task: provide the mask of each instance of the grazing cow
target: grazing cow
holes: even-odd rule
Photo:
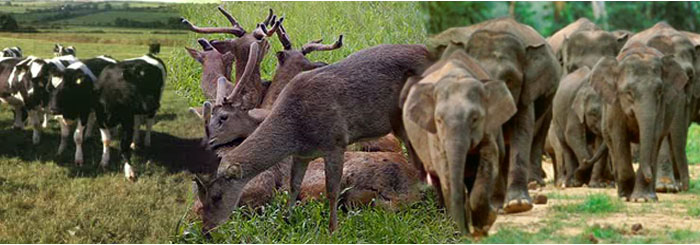
[[[22,55],[22,51],[20,47],[14,46],[16,47],[9,47],[2,50],[2,57],[11,57],[20,58],[24,55]]]
[[[135,179],[135,174],[129,163],[131,156],[128,137],[134,133],[135,126],[140,124],[140,117],[146,117],[147,130],[144,142],[145,146],[150,146],[150,133],[154,120],[155,115],[160,106],[160,100],[166,77],[166,72],[164,62],[151,54],[140,57],[122,61],[116,64],[107,66],[99,77],[96,89],[97,95],[97,102],[95,109],[98,124],[100,128],[104,150],[100,164],[104,167],[108,164],[110,158],[109,151],[109,145],[111,141],[111,136],[108,129],[120,125],[122,126],[121,147],[121,154],[124,165],[125,176],[131,180]]]
[[[54,55],[58,57],[61,56],[69,55],[76,56],[76,51],[75,47],[71,46],[69,46],[65,47],[58,43],[56,43],[54,49],[53,48]]]
[[[0,99],[4,104],[8,104],[14,108],[15,115],[14,128],[22,128],[23,126],[22,112],[23,108],[23,101],[19,98],[13,96],[14,92],[11,85],[17,79],[15,78],[18,74],[18,70],[14,67],[22,60],[20,58],[8,57],[2,57],[0,60]]]
[[[87,132],[91,132],[94,121],[90,116],[93,111],[95,96],[95,84],[99,75],[106,66],[118,63],[114,59],[104,56],[76,62],[68,66],[64,72],[62,80],[53,80],[47,90],[50,94],[49,108],[51,113],[55,115],[59,115],[59,121],[61,128],[61,139],[57,154],[61,154],[65,150],[67,141],[70,133],[73,122],[78,121],[74,135],[74,140],[76,145],[75,162],[80,166],[83,162],[82,143],[85,132],[85,127],[87,124]]]

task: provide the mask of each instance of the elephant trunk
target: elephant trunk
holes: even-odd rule
[[[657,145],[658,145],[660,135],[658,135],[657,130],[659,126],[660,120],[657,120],[660,113],[658,110],[651,110],[647,109],[651,108],[655,109],[660,107],[654,106],[645,106],[642,104],[641,108],[648,108],[645,110],[641,110],[635,111],[637,116],[637,120],[639,127],[640,156],[639,158],[640,162],[639,171],[642,171],[644,179],[649,184],[653,179],[653,173],[652,168],[655,164],[658,149]]]
[[[449,178],[447,184],[449,185],[450,193],[444,193],[449,195],[448,208],[453,219],[457,223],[460,230],[465,235],[470,233],[469,228],[470,217],[471,211],[466,196],[466,188],[464,180],[467,158],[467,154],[471,146],[469,134],[461,133],[459,134],[453,134],[445,143],[445,152],[447,160],[447,169],[449,172]]]
[[[583,163],[586,165],[589,165],[594,163],[600,160],[600,158],[606,154],[608,150],[607,144],[603,143],[602,143],[596,150],[593,157],[589,159],[584,159]]]

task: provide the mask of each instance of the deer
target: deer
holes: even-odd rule
[[[292,78],[288,85],[284,88],[269,112],[249,110],[248,115],[261,121],[251,135],[247,136],[213,134],[207,143],[209,147],[236,146],[230,150],[220,152],[221,162],[215,175],[196,177],[198,198],[202,201],[203,232],[206,233],[228,219],[228,215],[239,203],[244,186],[256,176],[267,169],[274,168],[285,158],[292,157],[288,210],[293,208],[300,192],[300,187],[309,162],[317,157],[323,157],[326,183],[326,191],[330,204],[330,218],[329,231],[337,230],[337,207],[346,146],[357,141],[383,136],[393,131],[406,143],[398,100],[400,91],[408,78],[421,73],[430,64],[428,50],[422,45],[379,45],[358,52],[336,63],[300,73]],[[217,106],[213,108],[206,130],[211,133],[229,125],[229,112],[245,103],[235,88],[229,95],[217,92]],[[253,43],[250,53],[257,54],[258,44]],[[248,79],[245,74],[240,81]]]
[[[374,204],[391,209],[418,200],[420,195],[416,185],[419,179],[415,170],[409,166],[405,158],[401,153],[398,139],[390,135],[366,149],[374,152],[346,152],[342,185],[342,189],[348,189],[342,199],[349,205],[361,205]],[[322,40],[316,40],[306,44],[299,50],[293,49],[287,33],[281,23],[277,33],[284,50],[277,52],[278,67],[272,83],[264,97],[261,107],[269,110],[283,89],[295,75],[304,71],[328,65],[323,62],[311,62],[304,55],[318,50],[329,51],[342,47],[342,35],[331,45],[321,44]],[[255,208],[263,205],[271,200],[276,192],[289,189],[289,178],[292,158],[286,158],[276,166],[267,170],[253,178],[244,188],[240,203],[245,206]],[[303,182],[299,199],[303,202],[320,198],[325,188],[323,167],[324,163],[322,159],[316,159],[309,164],[309,168]],[[211,103],[206,102],[202,108],[201,114],[206,126],[211,117]],[[201,215],[203,211],[203,206],[201,200],[195,200],[194,212]],[[230,147],[225,149],[217,148],[218,152],[232,149]],[[199,40],[202,45],[206,48],[206,41]],[[209,138],[209,132],[205,130],[205,138]],[[236,132],[236,130],[226,130],[226,133]],[[232,120],[234,121],[247,119],[246,118]],[[251,82],[246,79],[242,82]]]
[[[236,75],[234,81],[239,81],[242,76],[248,62],[250,47],[253,43],[258,43],[261,54],[256,56],[261,60],[269,49],[269,44],[266,39],[276,33],[279,26],[283,21],[285,17],[282,17],[278,20],[272,9],[269,9],[269,13],[266,19],[262,22],[257,24],[253,32],[247,32],[233,16],[221,6],[217,8],[225,18],[231,23],[232,27],[198,27],[184,17],[180,20],[193,32],[206,34],[217,33],[231,34],[237,37],[236,39],[218,40],[211,40],[209,46],[216,50],[220,53],[225,55],[228,53],[233,56]],[[253,62],[256,66],[255,69],[251,69],[251,78],[254,82],[249,83],[241,90],[254,92],[245,94],[251,98],[245,98],[251,103],[257,105],[261,102],[261,98],[257,95],[263,95],[265,88],[260,75],[259,62]],[[223,78],[231,81],[230,77],[223,76]],[[230,69],[227,73],[230,74]]]

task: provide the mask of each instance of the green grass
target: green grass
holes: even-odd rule
[[[252,31],[257,23],[261,22],[267,15],[267,11],[270,7],[279,15],[285,15],[284,25],[295,48],[299,48],[307,42],[321,38],[327,43],[331,43],[337,39],[339,34],[344,34],[344,46],[340,49],[328,52],[315,52],[308,55],[310,61],[336,62],[356,51],[380,44],[402,44],[423,43],[427,36],[424,23],[424,18],[418,4],[405,2],[240,2],[228,2],[223,5],[241,24],[248,31]],[[189,56],[183,48],[175,51],[176,62],[183,68],[172,74],[178,82],[176,87],[188,97],[193,105],[199,105],[204,99],[200,91],[199,84],[202,66]],[[218,11],[215,4],[198,4],[196,5],[181,5],[181,14],[197,26],[230,26],[230,24]],[[274,54],[283,48],[275,35],[268,39],[272,45],[261,66],[261,73],[264,79],[271,80],[277,63]],[[236,38],[231,35],[192,34],[186,46],[201,50],[201,46],[195,41],[199,37],[213,39]]]
[[[696,124],[692,124],[689,130],[687,145],[686,152],[688,160],[688,163],[692,165],[700,163],[700,141],[693,139],[700,139],[700,126]]]
[[[618,212],[622,210],[624,206],[618,200],[614,199],[609,196],[605,194],[588,194],[585,198],[581,203],[568,204],[558,205],[554,206],[554,210],[562,212],[573,213],[600,214]]]
[[[135,19],[142,22],[146,22],[159,21],[163,22],[169,18],[175,18],[179,17],[178,12],[161,12],[140,10],[136,11],[132,10],[127,11],[125,10],[119,10],[117,11],[113,11],[101,12],[63,20],[56,21],[51,23],[75,25],[108,26],[112,25],[117,18]]]

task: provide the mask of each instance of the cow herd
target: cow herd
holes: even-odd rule
[[[32,143],[40,144],[42,128],[48,127],[49,119],[54,118],[59,122],[61,139],[58,148],[58,155],[66,149],[71,132],[74,128],[73,139],[76,147],[75,156],[75,164],[82,165],[84,161],[82,146],[84,139],[90,136],[96,123],[99,128],[103,144],[102,166],[106,167],[110,160],[109,147],[111,140],[111,133],[117,126],[122,125],[121,154],[126,175],[132,179],[135,175],[129,163],[131,154],[129,144],[133,141],[132,148],[138,139],[138,127],[145,121],[147,128],[144,145],[150,146],[150,133],[155,114],[160,106],[160,98],[165,81],[166,73],[165,65],[156,55],[160,49],[159,44],[152,44],[148,54],[141,57],[119,61],[106,55],[80,60],[76,55],[76,48],[71,46],[65,47],[57,43],[53,49],[55,58],[41,58],[33,56],[23,57],[20,47],[5,48],[0,63],[0,100],[14,109],[14,128],[23,128],[27,120],[33,129]]]

